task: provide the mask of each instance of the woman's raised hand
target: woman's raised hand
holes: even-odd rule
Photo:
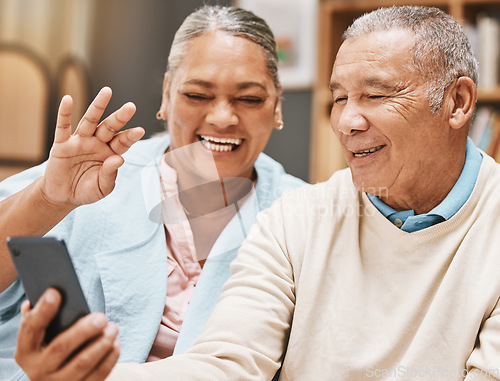
[[[146,133],[142,127],[137,127],[119,132],[133,116],[136,109],[134,103],[127,103],[103,120],[99,122],[111,98],[112,92],[110,88],[104,86],[90,105],[73,134],[71,132],[72,100],[70,96],[64,96],[61,101],[58,112],[54,143],[51,149],[44,177],[41,186],[45,198],[52,204],[66,206],[72,208],[97,201],[108,195],[113,190],[118,169],[124,162],[122,155]]]

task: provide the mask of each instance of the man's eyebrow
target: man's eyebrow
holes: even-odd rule
[[[392,91],[396,90],[400,87],[396,84],[390,83],[382,79],[378,78],[368,78],[360,80],[360,85],[383,90]],[[330,90],[333,91],[342,88],[341,84],[335,81],[330,81],[329,86]]]
[[[371,87],[390,91],[395,90],[398,86],[392,83],[389,83],[379,78],[367,78],[362,81],[362,84]]]
[[[335,81],[331,81],[329,84],[329,89],[332,91],[336,90],[341,87],[339,83]]]

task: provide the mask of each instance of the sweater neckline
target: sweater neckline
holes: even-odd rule
[[[465,203],[450,219],[415,232],[407,232],[402,230],[397,227],[390,221],[372,204],[367,195],[363,192],[361,196],[361,200],[363,209],[367,215],[372,215],[376,218],[372,219],[382,230],[384,238],[393,239],[397,241],[404,241],[405,245],[413,244],[417,245],[442,236],[444,234],[458,229],[463,225],[463,221],[468,218],[477,205],[481,201],[480,197],[485,187],[487,179],[494,168],[494,163],[492,158],[483,154],[483,159],[474,189]]]

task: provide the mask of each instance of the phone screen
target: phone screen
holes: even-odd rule
[[[49,326],[46,333],[45,342],[49,342],[58,334],[69,327],[82,317],[90,312],[64,241],[51,237],[8,237],[7,243],[17,271],[32,307],[36,304],[40,297],[47,288],[52,287],[58,290],[62,296],[62,302],[59,312]]]

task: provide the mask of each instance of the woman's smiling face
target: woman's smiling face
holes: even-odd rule
[[[171,78],[165,78],[161,110],[163,118],[168,119],[168,127],[171,138],[170,150],[199,142],[207,154],[205,158],[213,156],[219,177],[239,177],[252,178],[254,162],[265,147],[273,129],[282,118],[280,94],[277,90],[266,65],[265,53],[259,45],[245,38],[232,36],[223,32],[210,32],[194,38],[187,45],[183,60]]]

